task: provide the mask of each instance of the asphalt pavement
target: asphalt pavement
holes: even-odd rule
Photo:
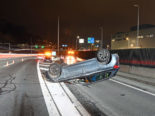
[[[0,116],[48,116],[48,112],[45,104],[43,95],[41,89],[37,73],[36,62],[35,60],[27,60],[25,61],[4,67],[0,69]]]
[[[42,62],[41,64],[37,61],[39,60],[31,59],[23,59],[18,60],[16,59],[12,60],[8,59],[10,60],[1,60],[0,77],[0,116],[82,116],[90,116],[90,115],[85,109],[78,101],[75,97],[66,86],[64,83],[53,83],[46,78],[45,70],[46,71],[47,71],[49,66],[51,63]]]
[[[44,97],[48,97],[44,92],[41,87],[42,84],[48,86],[49,86],[51,93],[48,93],[53,96],[54,102],[57,106],[61,106],[61,109],[57,108],[60,112],[62,109],[64,113],[69,113],[64,111],[64,105],[62,105],[62,101],[59,101],[58,98],[67,98],[70,105],[75,107],[74,110],[77,110],[80,114],[81,105],[78,105],[81,103],[92,116],[155,116],[155,89],[154,84],[150,84],[150,82],[144,83],[145,79],[142,81],[137,80],[137,77],[132,77],[132,79],[128,79],[132,75],[118,75],[113,78],[112,79],[85,86],[81,84],[67,84],[67,85],[71,91],[70,96],[73,93],[76,98],[73,97],[74,101],[71,98],[68,93],[64,92],[68,91],[65,85],[57,84],[53,84],[45,80],[45,84],[40,83],[38,76],[37,67],[37,61],[33,60],[27,60],[21,61],[12,65],[7,65],[1,68],[0,69],[0,116],[48,116],[50,110],[48,109],[52,106],[46,104],[51,103],[45,100]],[[40,70],[41,69],[43,73],[48,70],[49,63],[45,64],[41,64]],[[60,91],[65,90],[62,94],[52,88],[58,87],[62,90]],[[69,106],[66,103],[65,106]],[[10,60],[9,64],[12,63]],[[69,98],[68,100],[67,95]]]
[[[74,94],[83,105],[88,109],[87,106],[90,103],[94,105],[92,106],[99,108],[99,111],[103,112],[105,114],[100,114],[98,115],[117,116],[155,116],[155,93],[150,92],[146,90],[142,89],[137,86],[133,86],[127,83],[128,83],[126,79],[126,83],[120,81],[122,80],[121,79],[117,80],[115,80],[115,78],[119,78],[119,76],[117,76],[112,79],[94,84],[86,86],[84,86],[80,84],[72,85],[68,85]],[[92,114],[95,116],[98,114]]]

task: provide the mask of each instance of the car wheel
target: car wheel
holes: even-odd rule
[[[100,63],[101,62],[105,64],[108,64],[110,60],[111,55],[110,54],[109,50],[105,49],[101,49],[103,50],[99,50],[97,53],[97,59]]]
[[[61,65],[57,63],[52,63],[49,68],[49,73],[51,78],[54,79],[58,78],[61,74]]]

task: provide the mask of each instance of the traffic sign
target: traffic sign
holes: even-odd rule
[[[93,44],[94,44],[94,39],[95,41],[94,37],[88,37],[88,43]]]

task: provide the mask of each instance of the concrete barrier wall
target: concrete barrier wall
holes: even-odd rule
[[[120,63],[120,71],[123,72],[137,75],[142,76],[148,77],[152,77],[155,78],[155,68],[151,67],[153,68],[150,67],[142,66],[129,65],[125,64],[125,65]],[[95,57],[96,57],[96,52],[94,51],[88,51],[90,52],[86,51],[79,51],[78,53],[78,57],[82,58],[83,59],[89,59]],[[128,57],[127,55],[126,57]]]
[[[142,76],[155,78],[155,68],[142,67],[136,66],[122,65],[120,65],[120,70],[119,71],[123,72],[137,75]]]

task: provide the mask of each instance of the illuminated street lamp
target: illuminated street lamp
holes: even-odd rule
[[[112,42],[115,42],[115,39],[112,39]]]
[[[59,30],[60,32],[59,27],[60,29],[59,25],[60,26],[59,22],[60,18],[58,16],[58,31],[57,35],[58,33],[57,38],[58,36],[57,41],[58,54],[59,56]]]
[[[81,38],[79,37],[81,36],[77,36],[77,39]]]
[[[136,47],[139,47],[139,10],[140,6],[137,4],[132,5],[137,8],[137,36],[136,43]]]

